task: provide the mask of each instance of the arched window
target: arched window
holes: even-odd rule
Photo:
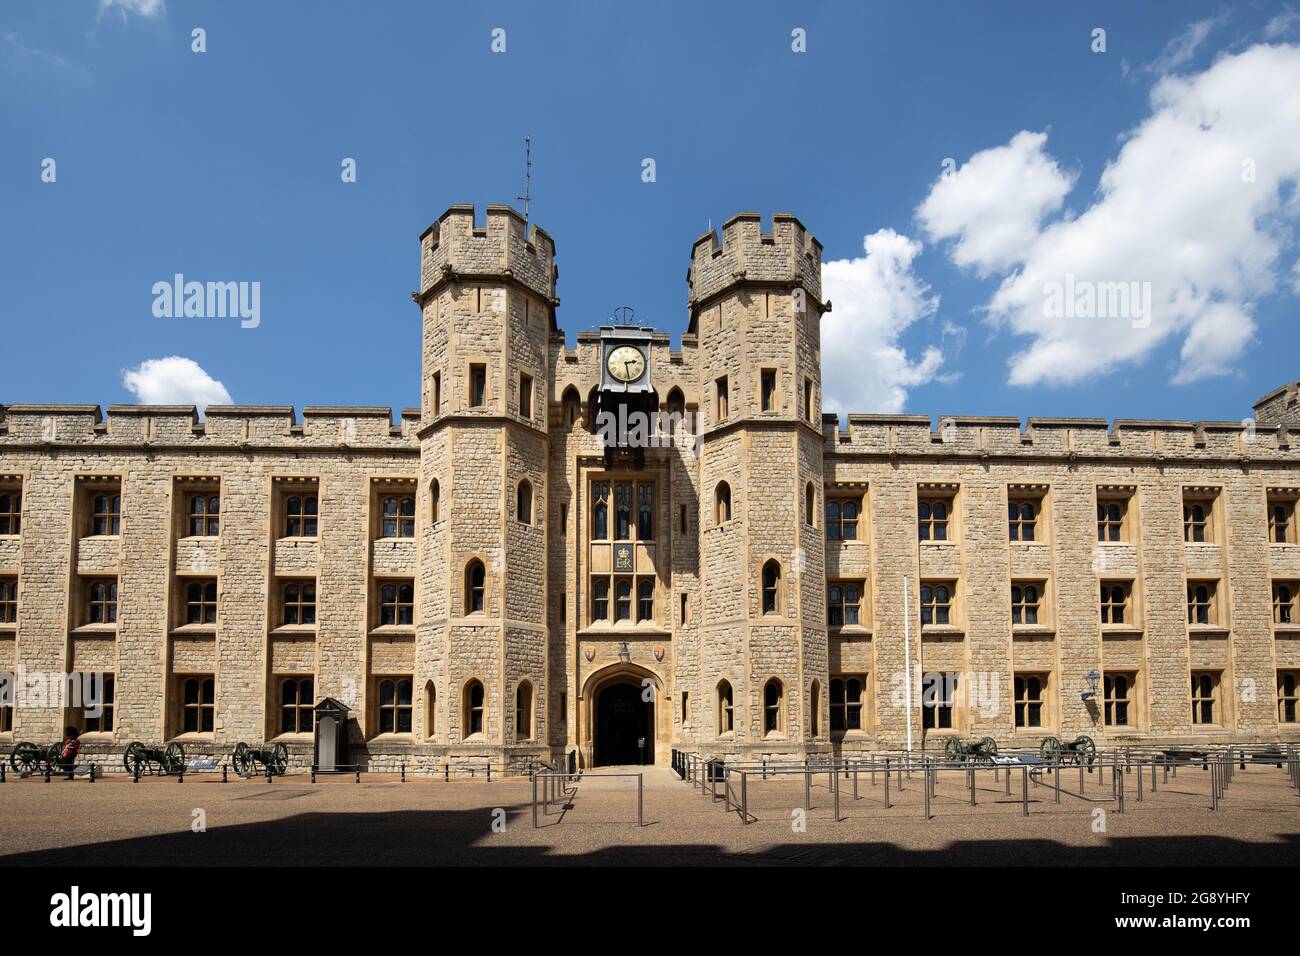
[[[533,699],[532,686],[526,679],[518,685],[516,693],[516,740],[520,741],[533,739]]]
[[[765,563],[762,569],[762,614],[778,614],[780,609],[780,589],[781,569],[779,563],[774,558]]]
[[[465,576],[465,614],[483,613],[484,609],[485,581],[485,569],[483,563],[477,559],[473,559],[467,566]]]
[[[717,685],[718,721],[718,735],[731,734],[734,730],[734,719],[733,696],[732,688],[729,682],[723,680]]]
[[[720,525],[731,520],[732,514],[731,490],[727,482],[723,481],[718,483],[715,490],[715,523]]]
[[[424,736],[428,739],[434,738],[437,730],[436,707],[437,698],[436,685],[430,680],[426,682],[424,707],[425,711],[424,730]]]
[[[609,500],[610,486],[608,482],[599,482],[593,482],[592,489],[593,500],[592,523],[592,540],[600,541],[609,540]]]
[[[395,496],[383,498],[381,505],[382,520],[381,527],[381,538],[414,538],[416,500],[412,494],[408,496]]]
[[[413,611],[414,603],[413,584],[402,582],[384,582],[380,588],[380,607],[379,622],[380,626],[413,626]]]
[[[806,484],[805,491],[805,523],[815,527],[816,502],[816,496],[814,484],[811,481]]]
[[[609,619],[609,589],[610,583],[608,578],[600,578],[593,581],[592,600],[592,621],[605,621]]]
[[[205,495],[199,494],[191,497],[190,502],[190,513],[189,532],[190,536],[217,536],[219,532],[219,522],[220,500],[218,495]],[[5,510],[0,506],[0,512]]]
[[[378,730],[380,734],[389,733],[412,734],[412,681],[404,678],[384,678],[378,682]]]
[[[652,578],[644,577],[637,582],[637,622],[651,622],[654,618],[654,582]]]
[[[314,495],[292,495],[285,500],[285,537],[316,537],[318,530],[318,498]]]
[[[783,686],[780,680],[773,678],[767,681],[764,687],[763,698],[763,734],[767,735],[779,732],[782,724],[781,715],[783,696]]]
[[[298,678],[289,676],[281,681],[280,692],[281,716],[280,733],[309,733],[313,730],[314,681],[311,677]]]
[[[685,403],[684,396],[680,389],[674,386],[669,392],[667,398],[668,427],[670,434],[676,435],[682,431],[685,415]]]
[[[430,518],[431,524],[440,521],[440,485],[437,479],[431,481],[430,490]]]
[[[517,518],[522,524],[532,525],[533,491],[530,481],[526,479],[519,482],[517,490]]]
[[[476,679],[472,679],[465,684],[463,696],[463,737],[468,737],[484,732],[484,688],[481,682]]]
[[[571,385],[565,389],[562,398],[563,422],[566,427],[570,427],[577,423],[580,413],[580,398],[576,389]]]
[[[820,735],[820,684],[818,680],[814,679],[811,686],[810,693],[810,735],[815,738]]]
[[[286,583],[283,590],[283,624],[288,625],[314,625],[316,621],[316,587],[314,581]]]

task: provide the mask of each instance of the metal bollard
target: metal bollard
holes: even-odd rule
[[[1054,802],[1058,804],[1061,802],[1060,777],[1060,763],[1059,758],[1055,761],[1054,772],[1054,781],[1055,793]]]
[[[970,803],[972,807],[976,807],[976,794],[975,771],[972,767],[968,772],[970,788]]]
[[[929,779],[931,771],[928,765],[925,769],[925,780],[923,785],[924,793],[924,814],[923,819],[927,821],[931,820],[931,789]]]
[[[96,764],[90,764],[89,778],[89,782],[93,784],[96,778]]]
[[[1116,767],[1117,773],[1118,812],[1123,814],[1125,805],[1125,794],[1124,775],[1125,771],[1122,765]]]
[[[140,779],[139,765],[138,765],[133,768],[132,773],[133,782],[138,784]]]
[[[183,783],[184,779],[184,768],[182,767],[178,772],[178,783]]]
[[[227,766],[224,762],[222,765],[222,783],[228,783]]]
[[[811,809],[811,773],[805,769],[805,797],[804,808],[805,812],[809,812]]]
[[[886,758],[884,776],[884,805],[885,809],[890,809],[890,770],[888,757]]]
[[[537,787],[537,773],[532,774],[532,822],[533,828],[538,828],[538,823],[537,796],[538,796]]]
[[[406,769],[404,761],[400,764],[400,774],[401,782],[406,782]]]
[[[360,784],[360,773],[361,773],[359,765],[355,769],[355,783]]]
[[[832,772],[834,807],[834,814],[835,822],[839,823],[841,819],[840,808],[840,795],[839,774]]]
[[[316,783],[316,766],[312,765],[310,772],[310,782],[314,784]]]
[[[1136,797],[1138,802],[1142,802],[1144,798],[1143,789],[1143,777],[1141,765],[1139,757],[1139,761],[1136,774]]]
[[[268,784],[272,783],[272,768],[268,762],[266,769],[266,780]]]
[[[742,822],[745,826],[749,824],[747,805],[747,772],[741,771],[741,802]],[[765,765],[762,772],[764,780],[766,777],[766,767]]]
[[[1028,767],[1022,767],[1022,798],[1023,816],[1029,816],[1028,786]]]
[[[638,798],[638,828],[644,827],[643,816],[643,774],[637,774]]]

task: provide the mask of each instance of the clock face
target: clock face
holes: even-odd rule
[[[607,370],[612,377],[623,382],[631,382],[640,378],[645,371],[645,361],[641,351],[632,346],[625,345],[612,349],[607,358]]]

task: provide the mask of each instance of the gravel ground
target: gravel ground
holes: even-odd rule
[[[0,862],[8,865],[441,864],[466,865],[550,864],[908,865],[1001,864],[1203,866],[1300,864],[1300,799],[1280,769],[1253,766],[1237,774],[1217,812],[1210,811],[1209,774],[1188,767],[1151,793],[1147,776],[1141,803],[1130,775],[1123,814],[1112,800],[1110,778],[1090,773],[1080,798],[1077,771],[1062,772],[1060,803],[1050,785],[1029,786],[1030,816],[1022,817],[1022,781],[1013,775],[1010,797],[989,770],[977,774],[975,808],[963,772],[943,775],[926,822],[920,778],[891,782],[891,808],[884,808],[883,781],[861,776],[855,801],[850,780],[840,781],[841,822],[834,822],[832,793],[825,775],[816,778],[809,811],[803,813],[804,777],[746,780],[750,826],[664,768],[644,768],[644,827],[636,827],[636,780],[588,775],[576,786],[567,808],[555,807],[532,826],[531,783],[526,779],[445,781],[374,776],[326,778],[312,785],[306,775],[222,784],[216,777],[148,778],[137,784],[118,774],[94,782],[11,778],[0,787]]]

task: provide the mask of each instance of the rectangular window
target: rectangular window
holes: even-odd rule
[[[920,589],[920,613],[922,626],[947,626],[953,623],[953,603],[955,592],[955,582],[922,581]]]
[[[1014,719],[1016,728],[1040,728],[1044,726],[1044,714],[1045,692],[1047,685],[1047,674],[1016,674],[1014,678]]]
[[[282,624],[288,626],[314,626],[316,622],[316,580],[291,580],[283,584],[280,592],[282,609]]]
[[[1278,625],[1289,625],[1297,623],[1297,594],[1300,589],[1300,585],[1293,581],[1273,582],[1272,591],[1273,624]],[[3,612],[0,610],[0,621],[3,621]],[[0,594],[4,593],[0,585]]]
[[[220,528],[220,495],[218,490],[214,489],[210,491],[201,491],[191,492],[187,497],[187,533],[189,537],[208,537],[219,536]]]
[[[924,730],[954,729],[955,705],[959,677],[958,673],[942,673],[927,676],[922,688],[922,726]]]
[[[377,626],[413,626],[414,598],[414,588],[413,581],[409,579],[400,580],[383,580],[375,582],[378,596],[378,607]]]
[[[955,499],[951,496],[939,496],[931,494],[923,494],[918,500],[918,537],[920,541],[946,542],[954,539],[952,520]]]
[[[18,581],[16,577],[0,577],[0,625],[11,625],[17,623],[18,597]]]
[[[834,581],[828,583],[827,596],[828,626],[834,627],[859,625],[864,589],[864,582],[860,580]]]
[[[85,583],[86,603],[86,612],[85,623],[90,624],[117,624],[118,583],[116,578],[90,579]]]
[[[380,734],[390,733],[407,734],[412,733],[412,678],[408,675],[376,678],[377,702],[377,729]]]
[[[90,707],[84,713],[82,731],[88,733],[104,733],[111,732],[114,728],[115,702],[115,675],[105,673],[102,677],[101,697],[96,716],[89,713]],[[81,675],[85,679],[90,675]]]
[[[776,406],[777,374],[776,369],[762,369],[761,374],[761,411],[766,412],[774,411]]]
[[[1106,673],[1103,678],[1103,714],[1105,726],[1124,727],[1133,726],[1133,710],[1135,698],[1136,673],[1127,672],[1123,673]]]
[[[1104,625],[1122,625],[1135,623],[1129,610],[1132,587],[1130,582],[1116,581],[1108,581],[1100,583],[1100,622]]]
[[[688,691],[681,691],[681,724],[684,726],[689,726],[691,722],[690,713],[690,708],[689,704],[690,696]]]
[[[469,388],[470,408],[480,408],[486,405],[486,396],[487,380],[486,365],[481,363],[470,364],[469,375]]]
[[[631,620],[632,604],[632,594],[633,586],[631,577],[619,577],[614,580],[615,600],[615,622]]]
[[[811,423],[815,424],[814,417],[813,386],[810,379],[805,379],[803,391],[803,404],[804,418]]]
[[[21,534],[22,488],[21,483],[7,483],[0,486],[0,536],[9,535],[17,535]]]
[[[529,419],[533,418],[533,377],[521,372],[519,383],[519,413],[522,418]]]
[[[183,625],[214,625],[217,620],[218,586],[215,578],[194,578],[181,581],[184,609]]]
[[[1184,542],[1189,543],[1212,543],[1216,540],[1214,523],[1215,497],[1203,494],[1192,494],[1184,489],[1183,514],[1183,524]]]
[[[1191,704],[1192,712],[1191,721],[1193,725],[1202,726],[1219,724],[1217,711],[1218,697],[1220,682],[1220,674],[1216,671],[1193,671],[1191,675]]]
[[[1101,542],[1121,542],[1130,541],[1128,518],[1131,504],[1131,493],[1103,493],[1099,491],[1097,502],[1097,540]]]
[[[308,676],[279,677],[279,696],[280,718],[279,733],[284,734],[311,733],[313,729],[313,720],[315,699],[313,678]]]
[[[688,532],[688,513],[686,505],[681,505],[679,508],[679,525],[680,533],[685,534]]]
[[[1013,625],[1031,626],[1040,625],[1040,609],[1043,591],[1043,586],[1038,582],[1013,582],[1011,588],[1011,598],[1012,620]]]
[[[652,578],[638,578],[637,585],[637,622],[654,622],[654,582]]]
[[[319,526],[319,507],[318,484],[315,480],[296,480],[283,482],[278,489],[281,518],[281,532],[283,537],[301,537],[314,538],[318,536]]]
[[[415,537],[416,521],[416,503],[417,481],[413,479],[401,479],[377,478],[372,480],[372,491],[371,506],[378,519],[372,527],[372,536],[382,539],[411,538]]]
[[[688,595],[685,591],[680,594],[680,625],[685,626],[688,624]]]
[[[722,376],[717,379],[715,385],[715,409],[716,413],[715,417],[718,422],[724,421],[728,417],[729,411],[729,403],[728,380],[726,376]]]
[[[1187,620],[1189,625],[1212,625],[1217,623],[1217,581],[1190,581],[1187,585]]]
[[[432,411],[435,416],[440,414],[441,406],[441,372],[435,372],[433,376],[432,387]]]
[[[178,679],[178,696],[180,704],[180,733],[211,733],[214,727],[215,709],[215,678],[211,675],[191,675]]]
[[[835,675],[830,679],[830,729],[832,733],[863,730],[864,699],[867,682],[866,675]]]
[[[1012,498],[1008,503],[1009,540],[1013,542],[1035,542],[1038,538],[1038,520],[1041,508],[1041,499]]]
[[[1277,544],[1296,544],[1295,503],[1294,496],[1270,489],[1268,496],[1268,524],[1269,542]]]
[[[592,621],[609,621],[609,592],[610,582],[608,578],[598,578],[593,580],[592,595]]]
[[[1277,677],[1278,721],[1282,724],[1297,724],[1298,720],[1298,707],[1300,707],[1300,671],[1278,671]]]
[[[831,541],[843,540],[847,541],[858,540],[858,527],[861,509],[861,497],[835,498],[827,497],[825,503],[826,540]]]
[[[120,485],[109,488],[90,489],[89,503],[90,507],[90,536],[115,536],[120,534],[121,510],[121,502]]]

